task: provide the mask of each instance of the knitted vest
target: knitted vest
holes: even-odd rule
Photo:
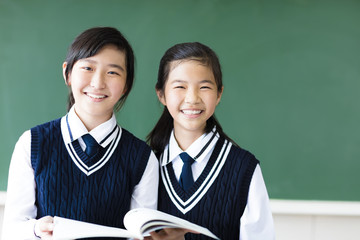
[[[54,216],[59,216],[104,225],[123,228],[123,218],[125,214],[130,208],[130,202],[134,187],[140,180],[147,164],[151,150],[144,142],[138,139],[123,128],[122,133],[119,143],[108,162],[98,170],[89,176],[85,174],[75,165],[66,149],[61,132],[60,119],[58,119],[35,127],[31,129],[31,161],[34,171],[36,186],[36,195],[37,219],[47,215]]]
[[[159,186],[159,210],[163,211],[198,224],[207,228],[221,239],[239,239],[239,234],[240,219],[244,211],[247,201],[249,187],[252,176],[256,166],[259,162],[251,153],[230,144],[221,137],[217,143],[207,165],[202,173],[188,193],[183,191],[177,181],[171,164],[165,165],[166,171],[162,171],[162,180]],[[219,171],[217,177],[215,177],[209,188],[204,187],[204,181],[216,172],[216,167]],[[186,234],[186,239],[210,239],[203,235],[191,234]],[[222,168],[218,164],[223,161]],[[224,149],[229,149],[227,154]],[[164,184],[165,180],[168,183]]]

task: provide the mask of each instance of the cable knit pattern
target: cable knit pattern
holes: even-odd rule
[[[159,188],[159,209],[163,211],[180,217],[205,227],[211,231],[221,239],[239,239],[239,230],[240,219],[244,211],[247,201],[249,187],[252,176],[256,166],[259,162],[251,153],[237,147],[232,146],[225,163],[215,181],[197,204],[188,212],[184,214],[178,210],[169,197],[164,186],[161,182]],[[196,184],[202,181],[201,179],[207,176],[220,152],[220,150],[224,143],[224,139],[219,139],[204,171],[195,184],[195,188],[191,188],[190,194],[195,192],[199,186]],[[167,169],[171,179],[171,183],[175,190],[184,201],[188,199],[192,196],[186,194],[182,195],[171,164],[168,164]],[[203,235],[187,234],[185,239],[210,239]]]
[[[31,162],[34,169],[35,179],[37,188],[36,193],[37,219],[47,215],[58,216],[110,226],[124,228],[123,223],[123,217],[130,207],[131,196],[135,186],[139,182],[146,167],[150,154],[151,150],[143,141],[138,139],[124,129],[122,129],[122,135],[119,143],[110,160],[101,168],[89,176],[86,176],[73,162],[67,151],[62,137],[60,125],[60,118],[31,129],[32,138],[31,145]]]

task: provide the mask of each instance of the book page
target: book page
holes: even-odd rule
[[[92,237],[115,237],[130,238],[134,238],[143,239],[141,235],[133,234],[126,230],[118,228],[99,225],[80,221],[54,216],[54,221],[53,240],[63,240],[83,238]]]
[[[126,228],[131,232],[135,233],[139,235],[143,235],[158,229],[167,228],[182,228],[195,231],[215,239],[219,239],[212,233],[207,229],[198,225],[192,223],[183,219],[155,210],[151,209],[140,208],[134,209],[130,211],[125,215],[124,220],[124,224]]]

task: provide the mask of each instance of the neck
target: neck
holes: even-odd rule
[[[81,114],[81,115],[76,112],[76,108],[75,111],[75,112],[86,128],[89,132],[98,126],[107,121],[112,117],[112,115],[106,116],[100,115],[102,116],[96,116],[96,117],[92,115]]]
[[[203,135],[204,132],[200,132],[184,131],[176,131],[175,127],[174,129],[174,135],[177,142],[180,148],[184,151],[188,148],[189,148],[192,143],[196,141],[199,137]]]

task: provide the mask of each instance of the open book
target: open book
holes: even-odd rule
[[[164,228],[182,228],[195,231],[215,239],[219,239],[215,235],[205,228],[182,219],[153,209],[138,208],[129,211],[123,219],[126,230],[118,228],[105,226],[79,221],[64,218],[55,216],[54,221],[53,240],[63,240],[84,238],[91,237],[110,237],[133,238],[142,239],[146,236],[148,236],[150,232]]]

